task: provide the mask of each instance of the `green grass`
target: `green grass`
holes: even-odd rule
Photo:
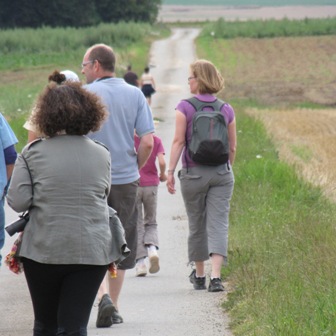
[[[333,336],[336,331],[336,274],[335,270],[336,254],[336,238],[334,220],[336,213],[336,206],[323,197],[321,191],[298,178],[293,168],[278,160],[276,150],[267,136],[262,124],[248,117],[242,112],[245,106],[236,104],[238,132],[238,148],[236,162],[234,169],[236,181],[231,210],[229,265],[224,274],[235,288],[225,305],[232,318],[232,327],[236,335],[280,336],[295,335],[328,335]]]

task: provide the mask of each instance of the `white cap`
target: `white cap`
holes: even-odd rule
[[[66,75],[65,76],[67,81],[80,82],[80,80],[77,74],[74,72],[70,70],[64,70],[59,73]]]

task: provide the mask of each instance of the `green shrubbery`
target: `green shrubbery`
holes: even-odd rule
[[[0,36],[0,70],[8,70],[18,68],[33,66],[40,66],[54,62],[58,63],[63,59],[71,62],[73,57],[77,57],[77,65],[81,60],[83,51],[94,43],[104,43],[112,46],[118,51],[122,49],[127,48],[133,44],[150,36],[154,29],[151,25],[143,23],[128,23],[122,22],[117,24],[102,24],[96,27],[83,28],[79,29],[73,28],[58,28],[24,29],[2,30]]]

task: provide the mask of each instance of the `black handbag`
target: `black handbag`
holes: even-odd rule
[[[16,233],[18,233],[24,231],[24,229],[29,220],[29,210],[28,210],[19,215],[19,219],[16,220],[11,223],[7,226],[6,225],[5,229],[10,236],[12,236]],[[21,156],[25,162],[30,177],[32,189],[32,195],[34,195],[33,182],[32,176],[27,162],[23,155],[21,153]]]

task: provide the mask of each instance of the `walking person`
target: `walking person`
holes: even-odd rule
[[[172,145],[168,173],[167,185],[168,191],[172,194],[176,193],[175,184],[175,169],[182,154],[182,169],[177,173],[181,186],[181,190],[187,213],[189,226],[188,247],[188,257],[190,263],[195,263],[195,267],[190,276],[190,281],[196,290],[206,289],[206,278],[204,262],[210,258],[211,264],[210,281],[208,287],[209,292],[224,291],[221,279],[221,268],[227,257],[230,201],[233,193],[234,181],[232,166],[234,162],[236,150],[236,126],[234,110],[227,102],[221,106],[220,112],[226,120],[229,143],[229,162],[214,166],[204,165],[197,163],[191,159],[187,146],[191,142],[193,117],[196,111],[193,105],[186,100],[181,100],[176,107],[176,120],[175,133]],[[199,101],[209,103],[214,102],[218,99],[214,95],[224,88],[224,80],[219,72],[211,62],[204,60],[198,60],[190,65],[190,74],[188,81],[191,94]],[[212,111],[211,107],[206,109]]]
[[[132,66],[128,64],[127,71],[123,77],[125,81],[129,84],[134,86],[139,87],[139,82],[138,75],[133,71],[132,70]]]
[[[138,232],[138,241],[136,261],[136,276],[146,276],[147,274],[146,258],[148,257],[149,265],[149,273],[157,273],[160,269],[158,251],[159,247],[158,226],[156,217],[157,209],[157,202],[158,186],[160,182],[165,182],[167,179],[166,172],[165,152],[161,140],[158,136],[154,135],[154,144],[152,152],[146,163],[140,170],[140,180],[137,199],[138,215],[138,220],[137,224]],[[139,138],[135,133],[135,147],[137,151],[140,143]],[[156,163],[157,158],[160,173],[158,174]]]
[[[149,105],[151,105],[151,97],[156,91],[155,86],[155,82],[153,77],[150,73],[150,68],[148,67],[147,66],[144,70],[144,72],[141,77],[140,82],[140,86],[143,93],[146,98]]]
[[[104,44],[97,44],[89,48],[84,55],[82,66],[82,72],[86,78],[87,84],[86,88],[100,97],[109,111],[109,117],[98,132],[91,133],[90,137],[99,141],[106,145],[110,152],[112,160],[111,171],[111,189],[108,199],[108,204],[116,210],[125,230],[127,244],[131,251],[130,255],[118,265],[118,274],[116,278],[109,277],[103,281],[98,293],[99,306],[96,327],[109,327],[114,323],[122,323],[123,319],[119,312],[119,297],[124,280],[126,270],[132,269],[135,265],[137,246],[137,214],[136,201],[139,177],[139,171],[147,160],[152,150],[154,127],[151,111],[140,89],[134,86],[128,85],[123,78],[115,78],[115,71],[116,57],[112,48]],[[134,131],[140,136],[140,142],[137,154],[134,148]]]
[[[17,156],[15,145],[18,141],[13,131],[4,116],[0,112],[0,188],[1,192],[0,207],[0,265],[1,267],[2,260],[1,249],[3,248],[5,241],[5,214],[4,205],[5,197],[7,193],[8,184],[12,175],[12,173]]]
[[[67,83],[61,86],[51,82],[38,98],[32,123],[46,136],[26,145],[16,161],[7,197],[9,207],[18,212],[29,210],[30,218],[24,230],[20,255],[34,310],[34,336],[68,335],[87,336],[87,326],[91,310],[100,284],[104,277],[109,266],[113,261],[110,255],[112,239],[109,223],[109,209],[107,203],[110,187],[110,154],[105,146],[86,137],[87,132],[98,130],[107,115],[105,108],[98,97],[84,89],[80,83]]]

